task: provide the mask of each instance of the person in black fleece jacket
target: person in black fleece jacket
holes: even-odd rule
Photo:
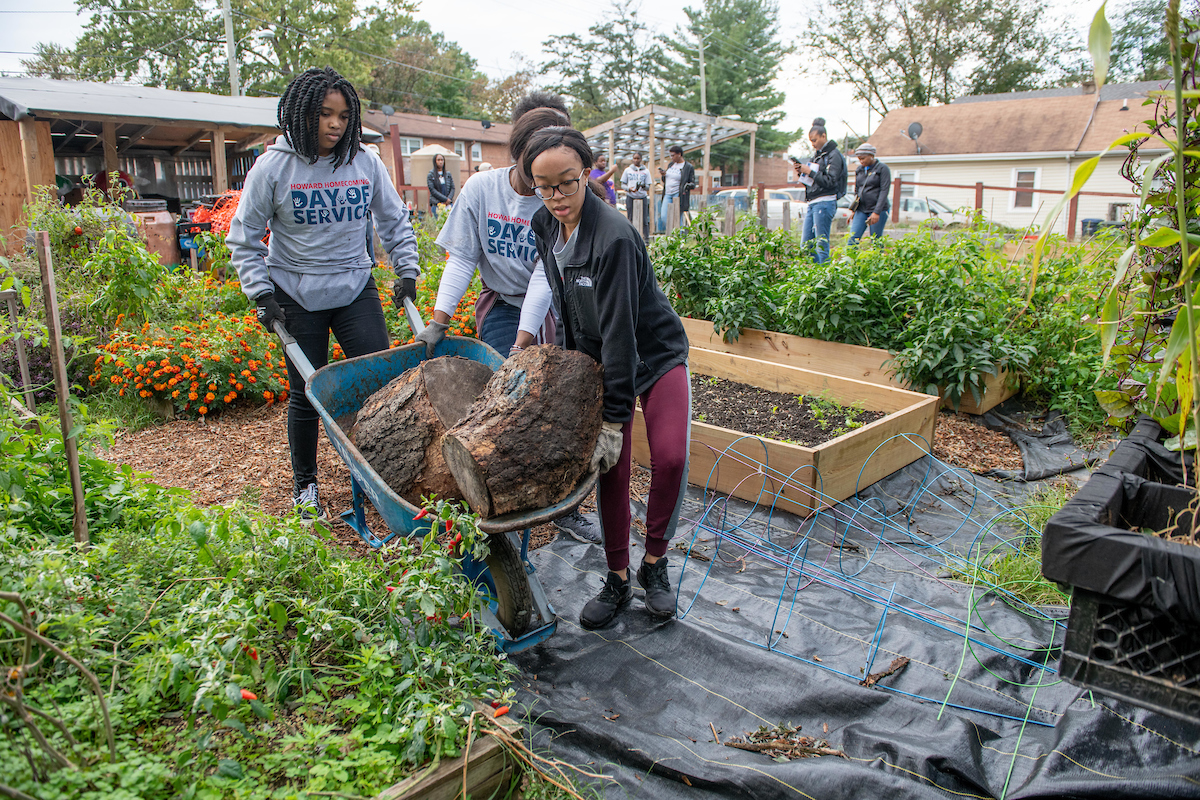
[[[679,318],[660,289],[641,236],[622,214],[605,202],[595,186],[587,190],[593,155],[584,136],[570,127],[552,127],[536,132],[527,146],[520,165],[544,206],[531,221],[540,257],[563,321],[563,346],[589,355],[604,366],[603,424],[592,462],[602,473],[597,497],[609,571],[600,593],[583,607],[579,621],[587,630],[607,626],[632,600],[629,574],[631,434],[635,400],[640,400],[651,454],[652,480],[648,499],[646,553],[637,575],[649,614],[660,621],[674,617],[676,608],[667,573],[667,548],[676,526],[687,475],[688,446],[690,435],[690,386],[687,365],[688,341]]]

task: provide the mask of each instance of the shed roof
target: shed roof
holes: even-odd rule
[[[27,117],[50,121],[55,154],[87,153],[97,145],[104,122],[115,124],[118,150],[124,152],[132,148],[169,151],[177,154],[206,141],[211,131],[220,130],[241,150],[279,134],[276,97],[232,97],[200,92],[186,92],[145,86],[21,77],[0,77],[0,117],[15,120]],[[363,139],[378,139],[378,135],[368,128]]]
[[[200,92],[186,92],[143,86],[24,77],[0,77],[0,115],[15,120],[27,115],[43,119],[57,118],[122,120],[167,123],[190,123],[208,128],[217,127],[278,129],[276,118],[277,97],[230,97]]]

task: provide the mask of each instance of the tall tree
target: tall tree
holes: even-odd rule
[[[220,0],[77,0],[78,11],[92,15],[71,54],[38,47],[38,55],[23,63],[34,74],[67,74],[86,80],[135,80],[149,85],[181,90],[229,93],[228,63]],[[397,48],[412,47],[409,37],[433,37],[426,24],[414,21],[412,0],[383,0],[361,9],[355,0],[233,0],[232,11],[240,81],[247,94],[264,95],[279,94],[293,76],[312,66],[332,66],[361,88],[371,82],[373,73]],[[459,51],[455,57],[460,69],[466,56]],[[458,49],[439,39],[436,46]]]
[[[785,150],[800,135],[796,132],[778,130],[785,96],[773,86],[784,56],[792,51],[780,41],[777,5],[771,0],[705,0],[702,9],[686,8],[687,24],[677,28],[667,44],[668,52],[661,63],[660,72],[664,87],[664,103],[681,109],[702,112],[699,71],[699,41],[704,40],[706,101],[708,112],[722,116],[736,116],[760,126],[756,136],[756,151],[762,153]],[[741,137],[713,148],[714,164],[723,164],[726,170],[739,169],[748,156],[749,138]]]
[[[572,119],[576,127],[583,129],[644,106],[658,88],[655,67],[662,57],[662,47],[656,42],[652,31],[639,19],[636,0],[613,0],[612,5],[602,21],[589,27],[586,38],[574,33],[551,38],[542,43],[547,59],[542,65],[542,72],[561,75],[562,81],[554,88],[572,101]]]
[[[849,83],[855,87],[855,96],[881,115],[896,106],[914,107],[947,102],[965,93],[1002,92],[1037,88],[1062,51],[1060,39],[1041,30],[1042,8],[1029,0],[827,0],[802,38],[808,73],[834,83]]]
[[[472,96],[469,113],[487,119],[503,122],[508,121],[518,100],[534,88],[534,83],[537,72],[536,67],[520,54],[514,53],[515,70],[505,77],[485,80],[479,83]]]
[[[1114,27],[1111,51],[1110,72],[1111,79],[1139,81],[1165,79],[1171,76],[1169,44],[1164,34],[1167,0],[1132,0],[1123,5],[1114,17],[1121,22]]]
[[[459,117],[466,115],[479,84],[486,79],[475,68],[477,63],[455,43],[447,41],[442,33],[433,33],[425,21],[416,22],[411,33],[399,37],[373,71],[371,81],[362,93],[377,102],[389,104],[406,111]]]

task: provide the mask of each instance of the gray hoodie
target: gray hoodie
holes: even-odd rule
[[[241,198],[226,239],[245,294],[252,300],[274,290],[273,282],[310,312],[346,306],[361,293],[371,275],[373,265],[366,249],[368,221],[371,217],[398,276],[416,278],[420,274],[416,240],[407,209],[397,193],[379,156],[363,148],[352,163],[332,169],[332,157],[321,158],[312,166],[280,135],[248,172]],[[261,241],[269,226],[271,233],[269,247]]]

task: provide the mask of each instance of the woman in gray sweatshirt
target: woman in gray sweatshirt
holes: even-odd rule
[[[362,147],[360,102],[354,87],[334,70],[312,68],[292,80],[278,103],[278,120],[283,132],[248,172],[239,205],[226,239],[245,294],[256,302],[258,321],[270,332],[275,320],[283,321],[315,368],[327,364],[331,330],[349,358],[386,349],[390,341],[367,246],[372,221],[396,271],[395,302],[415,297],[419,269],[416,239],[407,211],[378,156]],[[318,415],[304,394],[305,382],[289,359],[288,437],[292,463],[294,505],[304,518],[325,518],[317,490]],[[269,245],[261,241],[269,228]]]

